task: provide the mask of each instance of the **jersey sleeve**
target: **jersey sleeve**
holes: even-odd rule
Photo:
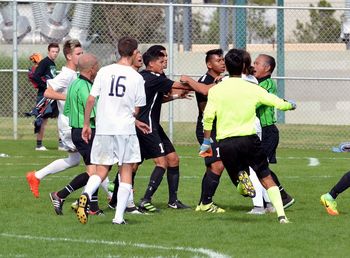
[[[216,109],[215,92],[212,87],[209,91],[208,96],[208,100],[204,111],[203,120],[203,126],[204,130],[212,130],[213,122],[216,116]]]
[[[137,84],[136,101],[135,106],[137,107],[141,107],[146,105],[146,99],[144,83],[145,83],[142,77],[140,75],[140,77]]]
[[[273,106],[280,110],[284,110],[283,111],[292,109],[292,105],[288,102],[281,99],[275,95],[271,93],[269,93],[264,90],[262,90],[258,88],[259,90],[259,99],[260,103],[269,106]]]
[[[95,79],[94,80],[93,86],[92,87],[90,93],[91,96],[96,97],[100,95],[101,89],[101,74],[102,73],[98,72]]]
[[[71,76],[67,76],[65,72],[60,72],[55,78],[48,80],[47,81],[47,85],[51,87],[54,91],[62,93],[63,92],[65,92],[66,88],[70,85],[71,81]]]

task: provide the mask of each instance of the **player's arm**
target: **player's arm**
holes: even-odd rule
[[[206,96],[208,95],[208,92],[211,87],[215,85],[215,83],[209,85],[198,82],[188,76],[184,75],[182,75],[180,79],[181,82],[186,85],[189,85],[193,90]]]
[[[56,92],[48,83],[48,86],[44,93],[44,97],[51,99],[58,100],[65,100],[66,98],[67,97],[63,94],[59,92]]]
[[[82,138],[87,144],[91,137],[90,118],[92,110],[94,106],[95,102],[95,97],[91,95],[89,95],[89,96],[86,103],[86,108],[84,114],[84,125],[82,131]]]
[[[41,78],[45,75],[45,71],[46,65],[44,61],[40,61],[33,75],[33,79],[37,84],[39,89],[44,90],[46,89],[46,82]]]
[[[296,108],[296,104],[293,102],[292,101],[290,102],[283,99],[281,99],[275,95],[267,92],[264,90],[260,90],[260,88],[258,88],[259,90],[259,95],[260,103],[261,103],[268,106],[273,106],[280,110],[284,111],[289,110],[293,110]]]

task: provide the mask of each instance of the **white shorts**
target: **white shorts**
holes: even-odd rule
[[[59,135],[63,145],[66,150],[70,152],[77,152],[77,151],[76,147],[72,141],[71,133],[71,129],[63,129],[65,130],[59,129]]]
[[[91,164],[108,165],[112,165],[118,163],[119,166],[125,163],[137,163],[141,161],[140,147],[138,139],[136,135],[95,135],[92,146],[91,153]]]

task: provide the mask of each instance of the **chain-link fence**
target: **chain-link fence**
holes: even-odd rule
[[[206,51],[221,47],[226,51],[232,47],[245,48],[251,53],[253,61],[258,54],[263,53],[274,56],[277,62],[277,67],[273,75],[278,82],[278,90],[280,97],[295,100],[298,104],[298,109],[292,112],[278,113],[279,127],[281,131],[281,139],[280,146],[303,148],[327,148],[349,140],[348,126],[350,122],[350,91],[348,73],[350,58],[350,52],[347,45],[350,31],[347,26],[350,9],[338,7],[308,7],[256,6],[241,5],[247,1],[236,1],[236,5],[192,4],[185,0],[180,3],[152,3],[85,1],[20,1],[0,1],[0,81],[2,85],[0,89],[0,139],[33,139],[33,118],[27,118],[23,115],[34,107],[36,91],[28,81],[27,73],[30,62],[28,58],[33,52],[39,52],[46,57],[48,43],[54,41],[62,44],[67,38],[78,38],[83,44],[85,52],[89,52],[98,56],[102,65],[106,65],[115,61],[115,44],[120,37],[127,35],[137,38],[142,52],[153,44],[161,44],[167,48],[169,57],[167,75],[175,80],[183,73],[197,79],[207,71],[204,59]],[[197,113],[196,100],[177,100],[171,103],[163,105],[162,118],[163,124],[176,144],[196,144],[195,135],[195,124]],[[50,120],[45,138],[57,138],[56,120]],[[63,54],[55,61],[59,71],[64,63]]]

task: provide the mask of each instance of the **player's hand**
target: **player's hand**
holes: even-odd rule
[[[213,154],[211,147],[211,142],[213,141],[209,138],[204,138],[202,145],[200,147],[199,156],[204,157],[202,158],[207,157],[211,157]]]
[[[91,136],[92,132],[90,127],[86,127],[84,126],[82,130],[82,134],[81,136],[84,141],[84,142],[88,144],[88,143],[91,138]]]
[[[292,109],[290,110],[295,110],[297,107],[296,103],[294,102],[296,101],[290,100],[287,101],[292,105]]]
[[[149,134],[151,132],[151,128],[145,123],[138,120],[135,121],[135,125],[142,133],[147,134]]]

